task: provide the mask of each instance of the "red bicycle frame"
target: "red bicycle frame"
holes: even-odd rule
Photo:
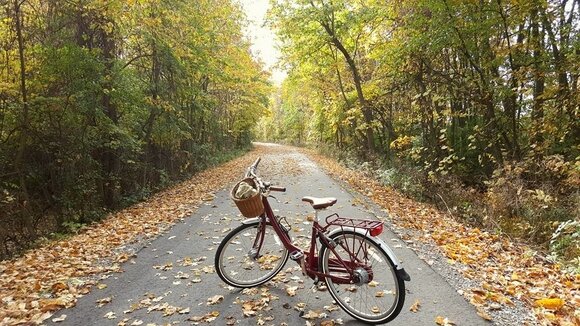
[[[335,222],[339,220],[343,223],[347,221],[349,224],[336,224],[329,223],[324,227],[319,224],[318,220],[314,220],[312,226],[310,249],[306,252],[293,244],[288,234],[283,228],[274,214],[266,196],[262,198],[265,210],[260,217],[259,229],[254,243],[255,255],[259,257],[259,252],[265,236],[265,231],[266,225],[271,225],[284,246],[291,255],[299,253],[298,258],[294,259],[302,266],[303,273],[316,280],[323,280],[330,277],[334,283],[341,284],[349,284],[355,282],[353,278],[355,268],[364,268],[368,273],[372,281],[372,269],[366,266],[358,257],[360,250],[364,250],[363,255],[363,259],[369,256],[366,248],[359,248],[359,252],[353,253],[341,243],[337,243],[326,236],[326,233],[331,225],[348,225],[354,220],[341,218],[335,213],[327,217],[327,223],[329,217],[336,216]],[[323,273],[319,270],[318,261],[316,254],[316,238],[320,239],[320,242],[333,252],[336,258],[331,259],[329,268],[335,271],[341,272],[345,277]],[[380,231],[382,231],[382,223],[373,221],[360,220],[360,223],[367,223],[363,227],[372,231],[380,226]],[[341,245],[349,254],[349,260],[345,261],[336,253],[335,248]],[[371,227],[367,226],[370,223],[376,223]]]

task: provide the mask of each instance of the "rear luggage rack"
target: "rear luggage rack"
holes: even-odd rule
[[[340,226],[342,228],[346,227],[364,229],[370,232],[371,236],[376,236],[383,232],[383,222],[379,221],[371,220],[343,218],[336,214],[329,215],[325,220],[328,225]]]

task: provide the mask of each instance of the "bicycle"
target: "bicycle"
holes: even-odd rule
[[[233,287],[244,288],[259,286],[271,280],[281,271],[289,258],[297,262],[301,267],[303,274],[314,280],[315,284],[324,281],[329,292],[339,306],[350,315],[360,321],[371,324],[384,324],[394,319],[401,311],[405,298],[405,281],[410,281],[410,277],[401,265],[393,252],[384,241],[377,237],[383,230],[383,223],[378,221],[344,218],[335,213],[325,217],[326,226],[319,224],[319,212],[337,203],[337,198],[327,198],[305,197],[301,199],[311,204],[315,211],[309,249],[304,250],[294,245],[289,233],[291,228],[286,219],[275,215],[268,201],[271,192],[285,192],[287,188],[274,186],[261,180],[256,174],[257,168],[261,160],[259,157],[247,170],[245,177],[254,180],[260,193],[264,209],[263,213],[258,217],[246,219],[223,239],[216,252],[215,261],[216,272],[223,281]]]

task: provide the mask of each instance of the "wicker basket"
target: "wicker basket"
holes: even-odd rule
[[[230,195],[232,199],[244,217],[249,218],[260,216],[264,212],[264,208],[262,200],[262,195],[259,193],[249,198],[245,199],[238,199],[234,196],[237,190],[240,183],[245,182],[250,184],[256,187],[255,181],[251,178],[246,178],[237,183],[232,189]]]

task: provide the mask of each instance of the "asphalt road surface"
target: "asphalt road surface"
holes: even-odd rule
[[[325,291],[311,292],[312,281],[304,277],[291,259],[286,263],[284,282],[270,283],[256,291],[242,291],[227,287],[213,270],[214,256],[219,243],[229,230],[239,225],[242,218],[229,198],[230,184],[216,194],[214,200],[205,202],[196,213],[177,224],[156,239],[139,247],[135,257],[122,265],[122,271],[100,281],[100,285],[78,301],[76,307],[58,312],[52,318],[67,314],[66,320],[57,323],[47,320],[47,324],[70,325],[188,325],[196,323],[189,318],[206,316],[211,322],[200,321],[199,325],[305,325],[307,322],[294,307],[306,304],[306,309],[327,314],[326,318],[308,320],[315,326],[326,320],[342,320],[344,325],[362,325],[340,309],[328,313],[324,307],[332,304],[332,297]],[[303,154],[291,150],[274,152],[263,157],[258,172],[264,180],[272,181],[274,185],[287,186],[287,193],[276,193],[277,200],[270,201],[277,214],[285,216],[295,229],[305,229],[301,232],[291,232],[294,239],[303,239],[309,230],[305,215],[313,213],[310,205],[299,201],[302,196],[337,197],[339,202],[326,211],[330,214],[338,211],[342,216],[366,218],[386,217],[384,212],[371,209],[360,204],[361,195],[345,189]],[[397,235],[387,229],[380,236],[394,251],[411,277],[411,282],[406,282],[407,293],[405,305],[401,313],[390,325],[435,325],[436,316],[445,317],[459,325],[490,325],[477,314],[475,309],[433,269],[416,255]],[[266,297],[256,315],[244,317],[243,302],[256,302]],[[418,312],[411,312],[409,308],[418,298],[420,305]],[[289,296],[285,288],[297,286],[296,296]],[[215,296],[218,303],[209,306],[208,299]]]

